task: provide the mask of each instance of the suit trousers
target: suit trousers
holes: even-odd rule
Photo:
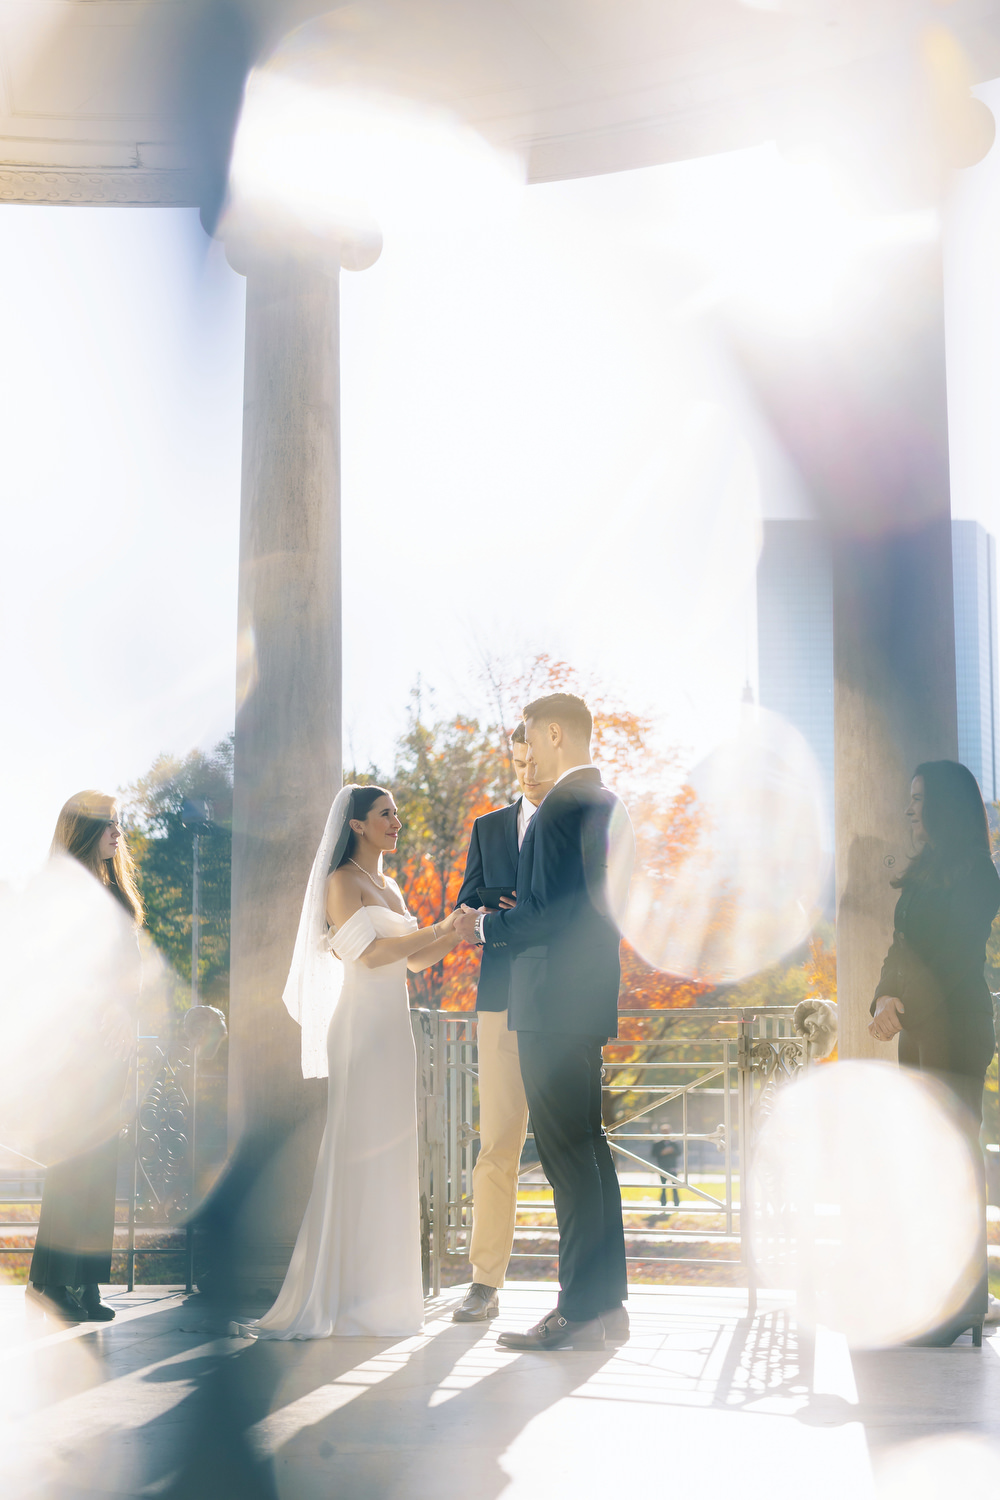
[[[518,1031],[518,1046],[526,1096],[540,1161],[553,1190],[559,1234],[559,1310],[569,1321],[587,1321],[620,1305],[628,1295],[620,1187],[603,1124],[601,1104],[603,1038],[574,1034]]]
[[[473,1173],[473,1223],[470,1252],[473,1281],[496,1288],[503,1285],[511,1253],[515,1223],[519,1162],[527,1131],[528,1111],[519,1063],[517,1034],[507,1029],[507,1011],[481,1011],[477,1017],[480,1147]]]
[[[958,1122],[968,1139],[977,1179],[977,1188],[981,1206],[979,1239],[969,1273],[973,1281],[966,1301],[955,1315],[956,1319],[978,1319],[986,1313],[988,1302],[988,1258],[986,1228],[986,1191],[985,1168],[980,1139],[983,1115],[983,1093],[986,1073],[996,1048],[992,1018],[987,1013],[940,1021],[921,1036],[904,1029],[899,1034],[898,1057],[900,1065],[933,1075],[949,1089],[957,1106]]]

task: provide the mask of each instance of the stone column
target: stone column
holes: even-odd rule
[[[893,912],[898,893],[889,882],[906,868],[910,849],[902,816],[913,771],[920,761],[958,757],[950,525],[946,487],[942,491],[945,514],[912,530],[879,538],[839,536],[834,543],[835,786],[836,790],[837,966],[840,1021],[839,1056],[888,1058],[896,1052],[868,1037],[869,1005],[891,937]]]
[[[229,257],[247,277],[246,341],[239,596],[239,640],[233,828],[230,1088],[230,1153],[235,1162],[236,1280],[242,1294],[274,1294],[283,1277],[309,1192],[325,1110],[326,1083],[301,1078],[299,1030],[281,1001],[308,875],[333,797],[341,784],[341,700],[339,344],[339,255],[232,252]]]
[[[895,893],[888,882],[906,866],[907,846],[904,811],[912,769],[923,759],[958,758],[942,280],[939,249],[925,245],[896,249],[857,277],[829,327],[787,336],[740,329],[738,344],[748,373],[781,442],[804,478],[833,551],[838,999],[841,1057],[894,1055],[867,1036],[868,1009],[891,934]]]

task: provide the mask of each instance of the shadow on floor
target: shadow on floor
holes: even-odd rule
[[[58,1455],[66,1477],[29,1492],[45,1500],[154,1496],[177,1500],[306,1500],[313,1495],[354,1500],[410,1499],[453,1492],[493,1500],[509,1483],[499,1459],[529,1421],[582,1385],[614,1357],[614,1351],[533,1356],[497,1355],[493,1329],[436,1323],[433,1337],[403,1341],[346,1339],[253,1344],[219,1337],[218,1319],[199,1317],[197,1306],[144,1316],[134,1338],[115,1347],[100,1334],[77,1339],[69,1360],[67,1344],[37,1350],[36,1390],[44,1395],[40,1410],[107,1388],[107,1402],[115,1402],[115,1381],[124,1373],[133,1379],[116,1430],[92,1432],[77,1420]],[[144,1421],[141,1408],[149,1400],[159,1408]],[[170,1387],[185,1388],[179,1399],[170,1400]]]

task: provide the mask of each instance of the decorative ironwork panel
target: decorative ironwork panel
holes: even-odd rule
[[[135,1168],[134,1215],[137,1223],[172,1225],[183,1219],[191,1207],[193,1065],[190,1048],[180,1044],[166,1051],[157,1044],[140,1052],[137,1066],[136,1111],[128,1130],[132,1133]]]

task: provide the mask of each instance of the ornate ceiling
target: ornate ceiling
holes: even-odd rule
[[[278,52],[320,86],[369,85],[448,107],[494,142],[519,152],[533,181],[608,172],[756,144],[769,138],[842,140],[857,154],[874,133],[931,131],[955,165],[982,154],[985,125],[966,111],[970,85],[1000,75],[1000,0],[640,0],[363,0],[330,8],[303,0],[250,0],[228,4],[173,0],[0,0],[0,201],[200,203],[212,221],[247,67]]]

